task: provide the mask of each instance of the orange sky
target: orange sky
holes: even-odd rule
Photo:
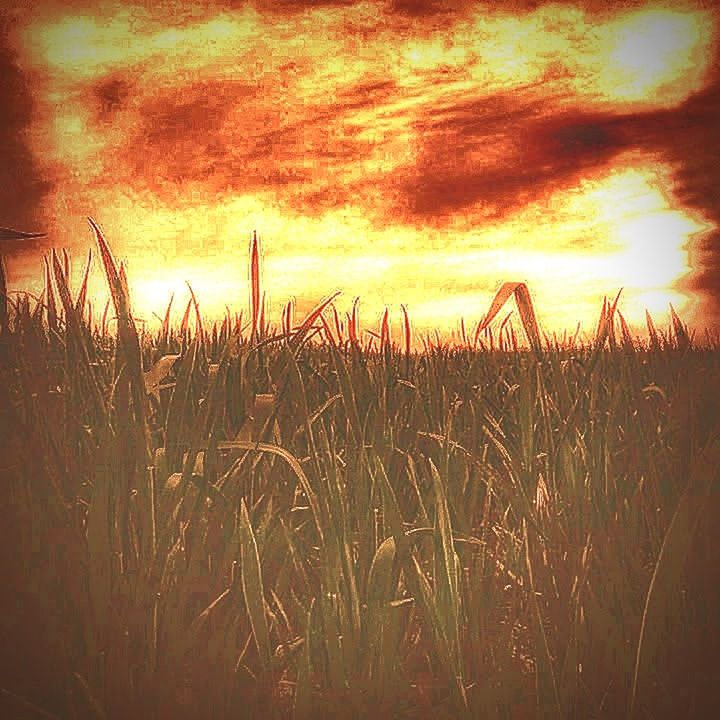
[[[544,330],[594,330],[603,297],[624,288],[619,307],[632,326],[642,326],[646,307],[661,324],[668,321],[668,302],[697,327],[720,326],[720,218],[718,22],[710,3],[526,2],[498,3],[422,1],[318,2],[262,2],[170,3],[66,2],[4,11],[0,39],[0,140],[8,150],[0,175],[0,225],[49,233],[42,241],[2,241],[12,288],[41,291],[40,255],[50,247],[70,248],[75,278],[93,238],[86,215],[99,222],[118,259],[126,259],[135,315],[162,314],[173,290],[179,315],[189,294],[184,282],[189,279],[206,316],[248,307],[248,244],[254,228],[261,238],[263,279],[271,319],[279,323],[281,305],[294,296],[300,313],[336,289],[343,290],[336,307],[346,311],[359,294],[361,325],[375,327],[386,304],[398,335],[401,303],[407,304],[414,329],[457,330],[462,315],[469,328],[481,318],[502,281],[526,281]],[[92,288],[100,294],[104,281],[96,261]]]

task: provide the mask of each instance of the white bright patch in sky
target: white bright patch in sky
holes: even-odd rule
[[[654,96],[682,80],[674,95],[684,92],[691,83],[687,69],[695,66],[696,71],[704,70],[710,55],[706,44],[702,40],[698,16],[693,14],[658,10],[647,10],[622,19],[619,23],[607,26],[605,33],[610,43],[614,46],[608,55],[605,67],[608,79],[613,83],[615,96],[632,102]]]

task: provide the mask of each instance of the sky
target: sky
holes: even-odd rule
[[[389,307],[394,336],[400,334],[401,303],[406,305],[415,331],[457,332],[462,317],[468,328],[482,319],[496,290],[506,281],[527,283],[544,331],[594,331],[603,301],[623,288],[619,308],[635,330],[644,327],[646,308],[660,324],[669,320],[669,302],[693,328],[720,328],[720,93],[719,14],[710,2],[492,2],[431,0],[178,2],[45,2],[32,9],[10,0],[0,14],[0,226],[48,233],[43,239],[0,240],[12,289],[42,292],[41,257],[53,247],[69,249],[77,288],[85,257],[95,241],[86,217],[98,222],[118,259],[126,264],[135,317],[162,315],[172,293],[180,316],[192,286],[206,317],[248,308],[249,240],[257,230],[269,318],[279,325],[282,305],[294,298],[299,315],[336,290],[343,291],[335,304],[342,313],[359,296],[361,326],[376,328],[385,306]],[[96,257],[90,287],[97,304],[108,295]]]

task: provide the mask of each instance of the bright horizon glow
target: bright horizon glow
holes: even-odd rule
[[[258,230],[269,320],[279,326],[282,306],[295,297],[298,317],[336,289],[342,316],[360,296],[362,327],[375,329],[386,305],[399,338],[402,304],[407,305],[415,332],[456,333],[462,316],[468,329],[482,318],[497,288],[505,281],[527,282],[541,327],[548,332],[594,331],[603,299],[623,290],[619,307],[634,332],[644,332],[646,308],[660,326],[670,321],[670,302],[683,319],[702,321],[705,298],[679,285],[697,270],[690,262],[703,234],[718,229],[712,216],[686,204],[676,178],[677,162],[662,152],[669,115],[708,83],[718,23],[709,10],[689,3],[652,3],[640,10],[611,9],[598,17],[578,6],[543,5],[528,13],[498,12],[479,5],[448,19],[432,16],[411,22],[385,2],[271,12],[256,4],[237,11],[214,9],[183,20],[146,7],[108,3],[93,13],[75,15],[56,6],[21,19],[13,38],[22,68],[33,78],[34,118],[27,135],[41,172],[53,185],[40,204],[49,246],[70,248],[76,281],[93,238],[84,217],[98,221],[118,261],[125,260],[135,316],[155,321],[175,293],[174,314],[182,316],[191,285],[209,321],[248,307],[248,239]],[[38,253],[8,257],[11,290],[43,290]],[[96,306],[103,305],[108,292],[96,258],[89,290]]]

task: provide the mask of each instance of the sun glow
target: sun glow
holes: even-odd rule
[[[547,4],[527,13],[488,11],[487,7],[412,22],[385,3],[271,12],[255,7],[169,17],[145,7],[108,5],[96,14],[36,13],[15,35],[22,66],[38,78],[35,119],[28,133],[40,173],[53,180],[41,208],[52,243],[82,257],[90,241],[84,217],[97,219],[119,258],[126,258],[135,308],[144,315],[162,314],[172,292],[179,303],[190,281],[205,313],[221,317],[227,305],[238,310],[247,300],[247,241],[254,228],[262,238],[264,285],[270,310],[277,311],[292,296],[304,307],[339,288],[343,310],[359,295],[368,319],[407,303],[416,328],[455,327],[459,316],[479,320],[500,282],[527,281],[545,329],[594,325],[603,297],[624,288],[620,307],[631,324],[642,326],[647,301],[663,322],[671,301],[677,310],[698,307],[703,298],[678,290],[677,283],[695,271],[690,262],[699,231],[714,228],[712,218],[685,204],[676,177],[678,159],[662,149],[682,140],[685,120],[669,115],[705,86],[710,72],[718,22],[707,8],[658,6],[595,15],[576,6]],[[25,283],[38,258],[20,253],[10,261],[11,283]]]
[[[663,101],[671,104],[686,97],[691,89],[698,89],[708,68],[708,61],[711,56],[710,35],[707,30],[708,17],[702,18],[694,14],[655,10],[649,10],[633,14],[617,23],[609,25],[605,31],[605,41],[609,47],[604,66],[604,74],[615,98],[632,102]]]

